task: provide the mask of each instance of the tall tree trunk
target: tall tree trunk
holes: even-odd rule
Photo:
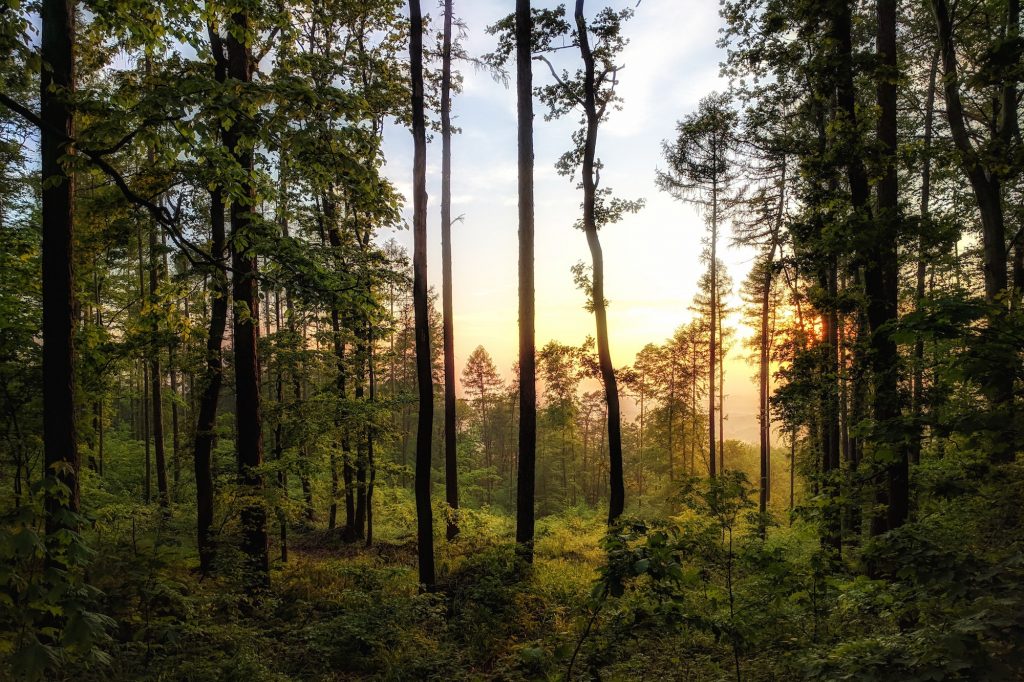
[[[836,552],[841,552],[841,512],[838,506],[841,487],[840,480],[840,438],[838,380],[838,327],[837,300],[838,296],[837,275],[837,260],[834,254],[828,254],[823,260],[819,274],[819,285],[825,293],[826,302],[821,312],[822,340],[820,345],[821,361],[820,411],[821,419],[821,444],[823,485],[828,494],[828,502],[823,512],[822,544]]]
[[[584,80],[584,105],[586,128],[582,164],[582,181],[584,193],[583,210],[583,224],[592,260],[592,302],[595,316],[599,366],[604,386],[605,399],[608,409],[607,423],[609,444],[609,481],[610,489],[608,523],[614,523],[624,511],[625,499],[622,453],[620,408],[616,377],[611,358],[604,291],[604,273],[603,254],[596,221],[596,204],[597,182],[595,174],[595,160],[598,128],[600,121],[596,103],[595,61],[590,45],[584,13],[584,0],[576,0],[574,16],[581,55],[585,67]]]
[[[783,159],[782,177],[780,189],[779,212],[778,220],[772,234],[766,261],[764,277],[762,284],[759,350],[759,452],[760,474],[759,511],[763,518],[767,512],[767,504],[770,494],[770,435],[771,431],[770,410],[770,366],[771,334],[769,327],[771,295],[774,278],[773,267],[777,245],[778,228],[781,225],[785,202],[786,165]],[[766,525],[762,522],[760,528],[762,539],[766,534]]]
[[[980,214],[982,227],[982,252],[986,299],[990,303],[989,327],[982,341],[991,347],[991,369],[984,381],[983,390],[994,408],[993,425],[995,433],[990,443],[991,457],[996,462],[1011,461],[1016,455],[1017,437],[1014,425],[1013,387],[1018,361],[1016,352],[1007,348],[1010,344],[1000,343],[999,336],[1006,324],[1006,308],[1000,297],[1007,288],[1007,255],[1000,175],[985,165],[988,153],[980,153],[971,140],[961,99],[953,20],[947,0],[931,0],[937,31],[938,47],[941,55],[946,116],[952,139],[959,153],[961,165],[970,182]],[[1011,81],[1004,87],[997,133],[1003,144],[1016,135],[1017,125],[1016,85]],[[1019,0],[1008,0],[1009,32],[1019,33]]]
[[[350,444],[347,401],[347,370],[345,358],[345,341],[342,335],[342,313],[336,300],[331,307],[332,334],[337,367],[336,386],[337,396],[340,405],[334,424],[340,431],[342,459],[341,482],[344,488],[345,508],[345,524],[343,539],[348,543],[356,538],[356,494]],[[333,193],[333,188],[328,188],[323,198],[323,218],[326,225],[324,231],[339,267],[342,247],[341,234],[338,226],[337,207]],[[330,456],[331,498],[328,528],[332,529],[336,528],[339,490],[339,475],[336,449],[332,449]]]
[[[929,81],[925,105],[922,170],[921,174],[920,229],[921,233],[918,238],[916,271],[915,308],[920,312],[925,295],[927,259],[925,237],[925,231],[930,228],[931,160],[935,100],[939,54],[937,50],[933,56],[929,76]],[[910,460],[912,464],[919,464],[922,450],[923,431],[924,339],[920,334],[915,341],[913,356],[912,405],[914,420],[914,431],[910,447]]]
[[[452,512],[447,524],[447,537],[450,541],[458,534],[457,511],[459,506],[458,489],[454,339],[453,325],[451,227],[451,127],[450,118],[451,94],[452,0],[444,0],[444,16],[441,89],[442,163],[441,194],[443,334],[445,412],[444,425],[446,500]]]
[[[235,305],[233,320],[233,335],[236,396],[236,442],[239,483],[254,499],[260,496],[264,487],[263,464],[263,442],[258,345],[258,270],[256,256],[252,251],[256,228],[253,223],[252,212],[255,206],[255,192],[251,181],[254,170],[253,152],[244,138],[250,136],[244,118],[238,118],[225,133],[226,142],[243,174],[237,194],[230,207],[231,226],[232,292]],[[258,498],[246,502],[241,514],[242,534],[242,551],[247,556],[248,589],[255,592],[269,587],[269,543],[267,529],[266,510]],[[252,66],[246,39],[249,33],[248,16],[245,11],[232,13],[226,39],[229,79],[235,81],[243,88],[251,82]]]
[[[721,353],[721,357],[718,363],[718,435],[719,469],[721,473],[725,474],[725,450],[724,427],[724,369],[726,350],[724,344],[723,322],[718,293],[716,290],[715,298],[718,311],[717,320],[718,345]]]
[[[171,478],[170,498],[172,502],[175,500],[180,482],[180,455],[178,373],[176,363],[176,348],[178,341],[174,340],[168,345],[168,367],[171,414],[172,447],[171,462],[172,467]],[[168,255],[166,231],[161,231],[162,261],[162,274],[166,281],[171,281],[171,273]],[[176,307],[177,303],[169,303],[169,309]],[[186,304],[185,316],[187,319],[187,297]]]
[[[159,332],[158,314],[156,310],[157,300],[157,292],[160,276],[157,254],[157,227],[154,223],[149,230],[149,294],[150,314],[152,318],[150,348],[150,372],[153,424],[154,449],[158,496],[160,507],[169,508],[170,500],[164,444],[162,386],[162,377],[160,359],[160,345],[156,342]]]
[[[874,410],[876,423],[887,432],[893,432],[901,413],[901,404],[898,382],[898,351],[888,327],[898,316],[898,272],[897,247],[899,228],[897,161],[897,87],[898,75],[896,37],[896,0],[878,0],[876,7],[878,20],[876,46],[882,72],[877,78],[877,99],[880,111],[877,124],[877,136],[883,155],[884,172],[877,186],[876,236],[871,241],[865,263],[865,285],[868,320],[872,334],[871,341],[874,381]],[[909,479],[907,442],[898,436],[888,438],[894,460],[886,463],[888,513],[885,528],[892,529],[903,524],[909,513]]]
[[[373,497],[375,482],[375,455],[374,451],[375,439],[375,419],[372,419],[366,429],[368,482],[366,492],[366,546],[370,547],[373,543]],[[376,400],[376,379],[374,359],[375,341],[372,326],[368,330],[368,354],[367,358],[368,372],[370,415],[374,414],[374,404]]]
[[[48,538],[53,538],[55,551],[63,544],[56,536],[59,532],[77,527],[77,521],[65,512],[77,514],[79,507],[79,473],[80,465],[75,425],[74,336],[75,315],[73,215],[74,211],[74,177],[64,169],[61,158],[71,152],[69,143],[74,134],[74,118],[70,100],[75,88],[74,53],[75,25],[75,0],[43,0],[41,7],[41,37],[40,142],[42,190],[42,331],[44,476],[53,476],[66,490],[66,494],[48,494],[45,501],[45,530]],[[59,564],[64,562],[48,552],[47,560]]]
[[[519,414],[517,483],[516,540],[521,556],[532,563],[535,523],[536,407],[535,298],[534,271],[534,180],[532,62],[531,46],[532,24],[530,0],[516,0],[515,27],[517,79],[519,267]]]
[[[201,572],[207,574],[211,571],[214,552],[212,533],[214,509],[214,490],[212,466],[212,455],[218,406],[223,379],[223,357],[222,344],[226,327],[229,291],[226,270],[219,266],[212,270],[210,278],[210,326],[206,348],[206,363],[196,425],[193,455],[197,495],[197,538]],[[215,185],[210,192],[211,258],[219,264],[224,263],[226,252],[225,206],[222,187]],[[224,83],[227,75],[227,62],[221,37],[210,27],[209,33],[217,83]]]
[[[423,25],[419,0],[409,0],[411,30],[410,41],[412,128],[414,143],[414,180],[413,184],[414,214],[413,296],[415,325],[416,369],[419,401],[416,444],[415,489],[417,520],[419,583],[431,589],[435,582],[431,496],[431,457],[433,410],[433,384],[431,367],[427,278],[427,243],[426,140],[424,105],[423,65]]]
[[[282,563],[288,563],[288,534],[287,517],[284,505],[288,498],[287,481],[287,471],[283,464],[284,456],[284,420],[283,416],[284,382],[282,363],[279,356],[275,372],[274,385],[274,398],[277,405],[278,417],[274,426],[273,434],[274,440],[274,458],[278,465],[277,484],[281,498],[275,508],[275,514],[278,521],[279,533],[280,555]],[[275,292],[275,305],[274,309],[276,329],[280,331],[282,324],[281,302],[279,292]]]
[[[142,370],[142,415],[141,430],[144,441],[144,499],[147,504],[152,500],[152,458],[150,436],[150,388],[149,367],[144,352],[141,360]],[[142,233],[140,229],[137,233],[137,245],[139,288],[139,314],[141,318],[145,306],[146,294],[144,276]]]
[[[716,389],[717,337],[717,256],[718,207],[717,194],[717,180],[714,180],[712,190],[712,208],[710,258],[710,309],[709,332],[709,387],[708,391],[709,447],[709,476],[713,479],[716,475],[716,412],[715,399]]]
[[[104,447],[103,413],[104,389],[100,386],[97,390],[97,396],[92,405],[92,416],[95,452],[90,454],[89,461],[90,467],[102,477],[103,471]],[[94,259],[93,280],[93,322],[97,331],[101,331],[103,327],[102,314],[101,287],[98,271],[99,267],[98,259]],[[16,462],[20,461],[20,455],[15,454],[14,458]]]

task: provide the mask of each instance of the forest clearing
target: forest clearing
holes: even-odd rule
[[[4,0],[0,18],[0,680],[704,680],[1011,681],[1024,679],[1024,375],[1024,142],[1019,125],[1024,59],[1019,0],[617,0],[568,2],[417,0]]]

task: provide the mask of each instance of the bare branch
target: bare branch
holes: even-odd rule
[[[567,83],[559,76],[551,62],[543,55],[535,55],[532,59],[544,62],[548,67],[552,75],[558,84],[563,90],[568,98],[580,106],[585,106],[582,100],[572,92]]]

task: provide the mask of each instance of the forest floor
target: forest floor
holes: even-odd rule
[[[662,524],[630,522],[610,537],[600,511],[574,508],[538,519],[535,562],[529,567],[515,556],[512,517],[489,509],[460,511],[460,536],[447,542],[440,507],[435,509],[437,585],[431,592],[420,591],[416,566],[414,505],[407,489],[381,487],[375,497],[375,541],[345,544],[339,532],[325,530],[322,518],[308,527],[290,527],[288,561],[281,562],[276,523],[271,522],[271,589],[254,600],[245,594],[231,521],[225,518],[214,577],[203,578],[198,570],[191,508],[182,504],[166,518],[152,505],[115,503],[94,509],[89,544],[96,551],[87,578],[102,594],[97,610],[117,623],[103,647],[112,660],[68,679],[275,682],[290,680],[509,680],[566,679],[573,664],[572,679],[745,680],[1018,680],[1024,668],[1024,550],[1020,498],[1024,490],[1024,466],[991,469],[953,459],[920,471],[920,484],[942,491],[902,531],[844,548],[841,562],[823,553],[812,506],[791,518],[781,509],[765,541],[743,521],[728,531],[705,515],[686,512]]]

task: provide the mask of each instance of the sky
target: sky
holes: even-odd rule
[[[689,309],[702,268],[699,259],[707,226],[695,207],[657,190],[654,170],[662,165],[661,142],[674,136],[676,121],[693,111],[701,97],[728,85],[718,74],[723,52],[715,46],[722,23],[716,1],[643,0],[623,31],[630,41],[621,57],[619,93],[624,103],[599,130],[598,156],[604,165],[600,181],[625,199],[645,199],[644,209],[599,232],[604,252],[611,354],[616,367],[631,363],[646,343],[661,343],[690,318]],[[457,375],[476,346],[485,346],[506,379],[518,354],[518,285],[516,124],[514,77],[507,86],[463,63],[464,89],[453,98],[453,124],[463,132],[453,137],[452,214],[463,218],[453,226],[453,298]],[[549,340],[578,345],[596,330],[592,315],[584,310],[584,296],[574,285],[570,269],[578,261],[590,262],[585,235],[572,227],[580,214],[581,193],[572,181],[555,173],[554,162],[569,146],[577,116],[549,122],[543,119],[544,107],[535,100],[536,333],[538,349]],[[738,343],[726,363],[726,437],[757,442],[755,367],[746,361],[747,351]],[[512,0],[454,0],[455,12],[467,25],[466,53],[476,57],[494,49],[494,40],[485,27],[514,10]],[[428,281],[440,292],[440,135],[428,144]],[[385,134],[386,174],[408,199],[404,219],[411,225],[412,138],[408,130],[393,125]],[[751,265],[753,252],[729,246],[728,225],[718,249],[735,283],[742,282]],[[588,3],[588,16],[607,5],[617,9],[636,5],[635,0]],[[383,234],[412,249],[412,233],[407,229]],[[534,84],[546,83],[547,68],[535,62]],[[750,330],[736,329],[742,338]]]

